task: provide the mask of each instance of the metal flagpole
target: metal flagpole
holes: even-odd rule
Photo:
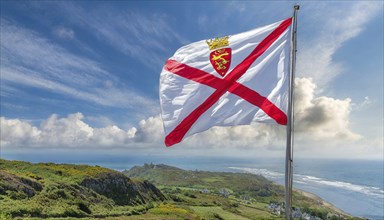
[[[297,19],[297,12],[299,9],[299,5],[294,5],[294,10],[292,23],[291,42],[290,70],[289,85],[288,110],[287,115],[288,115],[287,130],[286,152],[285,175],[285,212],[286,220],[292,219],[292,196],[293,174],[293,142],[294,120],[293,108],[294,88],[295,67],[296,63],[296,45],[297,37],[296,39]]]

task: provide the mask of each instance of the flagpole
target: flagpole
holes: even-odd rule
[[[293,104],[294,92],[294,83],[296,64],[296,44],[297,40],[296,36],[297,22],[297,12],[299,9],[299,5],[294,4],[294,10],[292,23],[291,42],[290,70],[289,85],[288,110],[287,114],[288,118],[287,127],[286,157],[285,170],[285,212],[286,220],[292,220],[292,196],[293,174],[293,142],[294,120],[294,113],[293,115],[294,108]]]

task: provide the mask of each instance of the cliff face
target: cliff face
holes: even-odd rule
[[[21,177],[19,177],[16,175],[8,173],[4,171],[0,170],[0,195],[4,195],[8,193],[9,193],[11,198],[15,199],[20,198],[25,198],[34,196],[36,193],[42,190],[42,186],[39,182],[29,179]]]
[[[109,173],[102,173],[94,177],[86,177],[81,183],[81,185],[90,189],[104,196],[113,200],[118,205],[133,205],[144,204],[151,201],[161,201],[165,199],[164,195],[153,185],[147,181],[141,182],[137,181],[133,181],[121,173],[111,172]]]

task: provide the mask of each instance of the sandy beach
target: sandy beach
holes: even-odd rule
[[[312,193],[307,192],[302,190],[296,189],[293,190],[296,192],[297,192],[306,197],[308,197],[317,201],[321,204],[333,210],[338,213],[349,217],[353,217],[353,216],[340,209],[332,204],[326,201],[320,197]]]

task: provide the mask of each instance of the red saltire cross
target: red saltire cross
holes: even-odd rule
[[[165,138],[165,145],[170,146],[180,142],[189,130],[198,119],[205,112],[221,98],[227,91],[240,97],[263,110],[266,114],[275,120],[278,124],[285,125],[287,124],[287,115],[265,97],[261,96],[260,94],[237,82],[236,81],[247,71],[254,61],[264,53],[279,37],[291,24],[293,18],[289,18],[285,20],[272,32],[262,41],[257,46],[247,57],[222,79],[196,68],[192,67],[174,60],[168,60],[165,65],[164,69],[179,76],[216,89],[205,101],[180,122]]]

